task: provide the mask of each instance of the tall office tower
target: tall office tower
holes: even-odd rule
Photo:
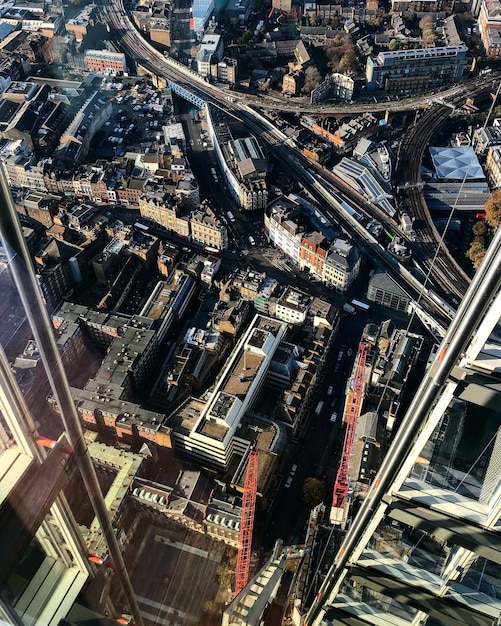
[[[0,172],[0,232],[3,243],[0,278],[0,453],[0,624],[52,626],[85,623],[113,624],[123,619],[122,610],[139,625],[142,621],[100,487],[75,409],[53,336],[53,332],[34,274],[13,203],[4,176]],[[90,504],[106,538],[108,554],[103,561],[90,553],[62,491],[76,471],[81,477],[80,505]],[[33,337],[37,346],[23,362],[30,361],[32,382],[21,391],[11,357],[20,351],[27,337]],[[45,396],[53,393],[61,409],[63,423],[55,424],[43,413]],[[110,604],[108,591],[113,580],[118,584],[119,612]],[[52,430],[55,440],[47,438],[48,430]],[[40,367],[34,375],[38,358]]]
[[[361,502],[344,501],[346,507],[351,506],[352,519],[336,557],[304,621],[308,626],[349,625],[416,625],[487,626],[501,623],[501,337],[499,320],[501,312],[501,228],[497,233],[450,326],[433,362],[428,369],[365,499]]]

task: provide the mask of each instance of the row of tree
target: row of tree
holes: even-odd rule
[[[493,232],[495,232],[501,223],[501,190],[497,190],[492,193],[485,206],[485,220],[480,220],[473,225],[472,230],[474,236],[466,255],[471,262],[474,269],[478,268],[484,257],[488,246],[492,238]]]

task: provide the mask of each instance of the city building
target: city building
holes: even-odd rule
[[[234,84],[237,82],[238,61],[235,58],[225,57],[216,63],[211,65],[210,69],[211,75],[217,81],[225,83]]]
[[[453,2],[450,0],[392,0],[391,5],[391,10],[396,13],[408,11],[409,12],[423,13],[432,12],[444,12],[451,13],[453,6]]]
[[[229,0],[224,11],[224,15],[234,27],[244,27],[248,22],[251,13],[253,9],[253,4],[252,0]]]
[[[287,96],[292,97],[299,95],[300,91],[304,85],[305,81],[305,76],[304,71],[300,69],[301,70],[295,70],[289,73],[284,75],[282,83],[282,93]]]
[[[67,32],[74,34],[77,43],[81,43],[83,39],[88,33],[94,22],[94,16],[96,5],[94,4],[90,4],[82,9],[82,10],[76,17],[69,19],[65,22],[65,28]]]
[[[200,210],[192,213],[190,220],[190,227],[191,237],[193,241],[201,244],[209,248],[213,248],[217,250],[225,250],[228,245],[228,234],[226,225],[218,218],[213,210],[205,203],[200,206]]]
[[[213,144],[217,158],[229,190],[244,211],[264,210],[268,201],[268,191],[266,179],[268,163],[267,157],[257,139],[252,136],[244,136],[240,138],[234,138],[230,124],[235,122],[215,107],[208,105],[206,118],[208,123],[210,138]],[[235,131],[242,134],[242,130],[239,125],[235,125]]]
[[[2,362],[0,378],[2,393],[2,413],[0,453],[2,469],[0,506],[2,525],[0,536],[2,543],[1,571],[2,591],[0,602],[1,621],[7,624],[23,624],[36,622],[45,624],[78,623],[82,618],[102,621],[124,619],[108,596],[113,572],[98,555],[93,555],[76,520],[76,511],[71,508],[64,493],[73,478],[79,473],[79,503],[89,502],[97,518],[94,528],[108,542],[103,552],[115,565],[116,577],[113,583],[118,583],[122,609],[141,623],[141,617],[112,522],[112,513],[107,507],[91,456],[73,403],[61,360],[52,338],[42,297],[38,291],[33,291],[34,277],[28,265],[22,259],[27,258],[22,234],[11,198],[2,191],[2,229],[8,226],[13,254],[8,271],[17,272],[19,290],[33,295],[23,300],[25,313],[34,332],[39,332],[40,341],[36,347],[43,361],[49,387],[64,407],[62,422],[53,421],[54,431],[60,433],[52,439],[26,405],[7,361],[4,350],[9,342],[2,333]]]
[[[275,316],[282,321],[293,324],[303,324],[309,311],[309,306],[311,297],[291,287],[287,287],[281,296],[277,299],[275,307]]]
[[[488,150],[485,165],[485,169],[486,175],[489,181],[489,189],[498,189],[501,185],[501,146],[499,147],[493,147]]]
[[[411,300],[407,293],[395,283],[390,276],[384,272],[377,272],[370,277],[367,292],[367,299],[378,304],[406,313],[409,312],[409,308]]]
[[[500,452],[498,383],[499,379],[499,332],[501,232],[498,231],[481,266],[475,275],[441,344],[434,353],[377,473],[350,524],[338,554],[303,622],[315,626],[340,619],[349,622],[362,616],[365,623],[415,624],[429,619],[448,624],[495,623],[501,618],[501,605],[497,596],[499,548],[495,529],[500,517],[498,480]],[[345,500],[345,520],[349,505]],[[477,433],[473,441],[469,432]]]
[[[361,263],[361,256],[357,248],[349,242],[343,239],[336,239],[332,244],[326,259],[323,265],[322,281],[342,293],[346,291],[355,281],[359,274]]]
[[[477,128],[473,131],[472,145],[477,156],[481,157],[485,157],[489,149],[489,148],[496,147],[501,145],[501,128],[495,124],[491,126],[488,126]]]
[[[499,31],[501,24],[501,4],[496,0],[492,2],[484,0],[473,2],[473,11],[474,15],[478,16],[478,29],[486,55],[490,57],[497,57],[501,55],[501,39],[499,35]]]
[[[206,27],[214,11],[214,0],[194,0],[192,7],[192,27],[190,23],[190,26],[199,40],[202,39]]]
[[[332,99],[337,99],[349,102],[352,100],[355,87],[355,82],[351,76],[338,73],[334,73],[326,76],[325,80],[313,89],[311,93],[311,102],[314,103],[328,101]]]
[[[328,254],[328,243],[325,238],[321,233],[314,231],[315,232],[306,233],[302,236],[299,254],[299,265],[300,269],[308,271],[320,278],[324,275],[324,264]]]
[[[204,36],[200,44],[200,48],[197,57],[197,70],[200,75],[205,76],[211,76],[211,66],[216,64],[221,60],[223,52],[223,36],[210,33]]]
[[[463,45],[455,46],[381,52],[375,58],[368,57],[366,67],[366,83],[368,92],[384,91],[388,93],[400,95],[410,95],[422,93],[430,90],[460,82],[468,69],[467,48]]]
[[[205,402],[191,398],[167,418],[165,425],[172,429],[172,436],[175,450],[201,464],[221,471],[228,470],[237,458],[245,459],[250,447],[250,442],[239,429],[245,414],[251,411],[266,382],[266,375],[275,352],[285,334],[286,324],[257,314],[236,346],[220,373],[209,400]],[[242,462],[237,471],[242,481]]]
[[[84,62],[86,66],[90,71],[102,74],[116,75],[126,73],[128,70],[126,63],[125,53],[115,52],[107,50],[99,50],[87,49],[84,55]]]

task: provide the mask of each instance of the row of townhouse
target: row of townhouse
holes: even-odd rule
[[[321,233],[316,231],[307,232],[300,222],[297,205],[289,199],[281,198],[269,206],[265,214],[265,232],[270,241],[286,255],[302,270],[306,270],[325,284],[332,287],[341,292],[345,292],[358,276],[361,262],[361,257],[359,252],[353,244],[341,238],[335,238],[331,242]]]
[[[219,218],[207,202],[202,202],[196,210],[188,212],[183,210],[168,194],[160,192],[146,192],[139,199],[139,209],[142,218],[178,235],[189,238],[193,241],[207,247],[223,250],[228,247],[228,231],[226,226]]]

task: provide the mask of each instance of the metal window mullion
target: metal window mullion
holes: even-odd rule
[[[66,432],[69,440],[88,495],[106,541],[110,556],[131,612],[137,626],[144,626],[139,608],[113,527],[90,454],[84,438],[83,432],[54,337],[52,328],[37,280],[32,268],[31,259],[21,228],[13,200],[3,171],[0,168],[0,205],[2,209],[2,219],[0,223],[1,237],[8,254],[13,277],[28,320],[39,350],[48,380],[59,407]]]
[[[421,430],[409,451],[407,456],[390,489],[391,493],[398,492],[409,475],[416,460],[429,440],[450,403],[453,397],[454,392],[457,387],[457,383],[449,382],[439,399],[430,412]]]

